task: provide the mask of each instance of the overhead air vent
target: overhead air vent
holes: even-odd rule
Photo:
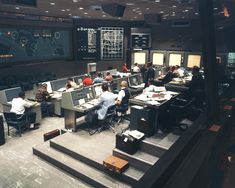
[[[103,4],[102,6],[102,10],[106,13],[114,17],[122,17],[124,13],[125,9],[125,6],[114,3],[110,3],[112,4]]]
[[[189,27],[190,26],[190,22],[188,21],[174,21],[171,26],[174,27]]]

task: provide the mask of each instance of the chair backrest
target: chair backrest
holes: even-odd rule
[[[113,106],[109,106],[107,111],[106,114],[105,118],[111,117],[111,116],[115,115],[116,111],[116,105],[111,105]]]

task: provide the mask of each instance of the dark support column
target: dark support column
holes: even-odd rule
[[[205,88],[207,112],[208,122],[213,121],[213,120],[219,112],[219,108],[218,87],[218,83],[216,75],[216,51],[215,30],[214,19],[213,4],[213,0],[199,0],[199,9],[201,25],[202,41],[202,59],[204,68],[205,80]]]

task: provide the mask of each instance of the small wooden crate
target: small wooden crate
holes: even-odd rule
[[[112,156],[110,156],[103,161],[103,166],[107,169],[109,170],[117,173],[121,173],[126,170],[129,166],[129,165],[128,161],[121,159],[117,157],[110,155]]]

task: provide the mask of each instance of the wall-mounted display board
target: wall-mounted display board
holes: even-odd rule
[[[151,30],[147,28],[131,28],[131,48],[136,49],[146,49],[151,48]]]
[[[151,39],[150,34],[144,34],[141,33],[137,34],[131,34],[131,44],[132,48],[136,49],[139,48],[143,49],[148,48],[150,48],[151,47],[150,42]]]
[[[0,61],[1,65],[6,64],[10,62],[29,62],[41,60],[50,60],[66,58],[71,58],[71,32],[68,30],[64,30],[48,28],[43,29],[19,28],[0,28]]]
[[[114,27],[101,27],[100,31],[101,33],[100,40],[101,56],[101,60],[121,60],[123,59],[124,43],[123,45],[124,32],[124,28]]]
[[[105,60],[122,60],[123,58],[124,44],[124,28],[114,27],[100,27],[94,28],[82,27],[78,27],[76,33],[76,38],[75,45],[77,49],[76,55],[76,59],[81,60],[100,60],[98,59]]]
[[[191,67],[196,66],[200,67],[201,61],[201,55],[199,55],[189,54],[187,60],[187,67],[189,68],[193,68]]]
[[[133,52],[132,65],[134,65],[134,63],[142,64],[146,64],[147,60],[147,53],[145,52]]]
[[[77,59],[82,60],[94,60],[99,58],[99,47],[100,49],[99,38],[100,32],[98,28],[92,28],[81,27],[77,28]]]
[[[235,52],[229,52],[228,54],[228,58],[227,63],[228,61],[228,66],[235,66]]]
[[[163,66],[164,64],[164,53],[153,52],[152,55],[152,61],[153,65],[158,65]]]
[[[170,53],[169,56],[169,66],[177,66],[175,65],[181,66],[182,56],[182,54],[176,54]]]

